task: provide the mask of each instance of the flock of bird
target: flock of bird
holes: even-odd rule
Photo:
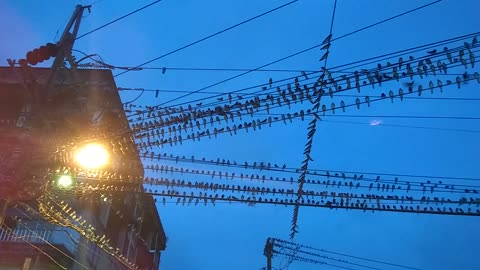
[[[131,121],[138,142],[137,146],[145,157],[155,158],[154,148],[182,144],[185,140],[200,141],[201,137],[216,138],[221,134],[236,135],[242,128],[246,132],[259,130],[266,125],[270,127],[275,123],[293,123],[293,119],[304,121],[307,116],[312,118],[308,123],[307,141],[303,153],[305,157],[296,176],[298,185],[292,221],[291,238],[296,234],[298,210],[304,196],[303,187],[306,182],[314,137],[317,129],[316,124],[328,113],[345,112],[348,107],[361,108],[364,103],[369,108],[373,102],[389,99],[393,103],[396,99],[403,101],[406,96],[414,94],[421,96],[427,91],[431,93],[443,92],[444,88],[456,85],[459,90],[463,84],[475,79],[480,84],[480,73],[464,71],[459,74],[450,74],[449,70],[461,68],[470,69],[475,67],[475,54],[478,43],[476,35],[471,41],[450,49],[446,47],[440,52],[435,49],[428,51],[426,55],[416,59],[410,55],[405,61],[401,55],[396,63],[377,64],[376,68],[355,70],[348,75],[344,74],[334,78],[334,72],[324,66],[315,78],[303,71],[300,78],[294,77],[293,82],[274,86],[274,81],[270,77],[268,84],[261,86],[261,90],[252,94],[250,99],[237,95],[236,100],[230,92],[227,96],[217,98],[217,102],[206,105],[199,103],[194,106],[171,108],[149,107],[147,111],[136,111],[136,119]],[[365,93],[367,86],[371,86],[374,92],[377,85],[382,90],[390,83],[395,84],[406,80],[406,88],[381,92],[373,95]],[[399,192],[396,185],[375,183],[370,183],[367,189],[385,192]],[[350,181],[334,181],[330,184],[339,188],[343,186],[352,189],[364,188],[368,186]],[[333,99],[340,93],[356,89],[358,93],[349,100],[345,99],[336,103]],[[327,60],[331,35],[324,40],[324,53],[320,60]],[[422,185],[421,189],[424,194],[428,187],[433,194],[436,186]],[[163,172],[162,166],[146,167],[155,172]],[[477,193],[476,189],[465,188],[463,192]],[[258,118],[253,117],[266,111],[266,117]],[[270,112],[282,109],[276,116]],[[413,191],[409,184],[405,192]],[[437,212],[448,212],[438,208]],[[326,188],[330,185],[329,180],[325,184]],[[332,101],[324,101],[329,96]],[[429,212],[426,207],[423,212]],[[471,213],[470,207],[466,212]],[[294,107],[298,109],[292,113]],[[436,199],[440,201],[448,198]],[[439,79],[439,75],[445,78]],[[251,180],[256,178],[252,175]]]
[[[425,198],[420,199],[416,199],[410,196],[387,196],[367,195],[363,194],[359,195],[353,195],[346,193],[342,193],[336,194],[334,193],[322,195],[326,198],[305,197],[301,199],[285,198],[277,196],[258,196],[230,195],[215,193],[199,192],[197,193],[193,192],[189,193],[177,191],[169,192],[148,192],[148,194],[162,197],[162,203],[166,204],[167,198],[176,199],[176,205],[198,205],[199,203],[215,205],[217,202],[244,203],[249,205],[264,204],[291,206],[319,207],[323,208],[370,211],[387,211],[392,212],[415,213],[480,216],[480,210],[478,207],[478,200],[474,202],[469,202],[466,198],[462,198],[461,201],[452,201],[448,199],[442,198],[437,201]],[[295,192],[291,192],[293,196],[296,196]]]
[[[210,103],[188,103],[183,107],[148,107],[144,110],[131,110],[142,106],[128,104],[126,110],[131,111],[130,122],[138,149],[131,148],[131,134],[124,133],[113,136],[100,136],[102,140],[109,141],[113,152],[122,154],[121,167],[139,169],[141,165],[127,159],[134,152],[139,152],[149,176],[143,179],[126,173],[103,170],[84,171],[73,167],[68,145],[54,155],[54,171],[70,171],[87,179],[103,179],[109,181],[79,183],[76,190],[86,198],[89,193],[111,194],[134,192],[142,192],[135,183],[143,181],[146,193],[162,199],[158,203],[174,203],[178,205],[214,205],[218,202],[294,206],[297,210],[292,221],[292,232],[296,233],[296,220],[300,206],[367,211],[380,211],[458,215],[480,215],[480,187],[462,182],[450,182],[446,179],[416,180],[403,180],[393,176],[388,178],[371,174],[354,174],[345,172],[316,170],[309,167],[313,139],[316,131],[316,123],[329,114],[343,113],[350,107],[358,109],[369,107],[377,101],[402,101],[410,95],[422,96],[426,93],[442,92],[448,87],[461,88],[464,83],[475,80],[480,84],[480,77],[477,71],[467,71],[476,67],[475,54],[480,46],[475,36],[472,40],[454,48],[432,49],[423,56],[417,58],[401,55],[395,63],[386,62],[369,69],[362,68],[345,73],[332,69],[323,68],[318,72],[305,73],[285,80],[275,81],[271,78],[255,92],[240,95],[237,91],[218,96]],[[180,145],[187,141],[199,141],[204,138],[214,139],[223,134],[236,135],[241,131],[252,132],[278,123],[289,124],[308,119],[307,142],[304,149],[305,158],[299,168],[293,168],[286,165],[266,162],[240,162],[222,159],[210,160],[203,158],[176,156],[158,153],[155,149],[168,145]],[[109,245],[105,237],[96,235],[88,224],[65,203],[44,199],[41,210],[43,214],[63,224],[74,226],[91,240],[104,246],[108,252],[123,259],[117,250]],[[406,81],[405,87],[384,91],[391,84],[395,84]],[[346,91],[352,91],[356,94],[337,101]],[[325,49],[324,59],[328,56],[329,42],[326,38]],[[466,69],[458,74],[448,73],[454,69]],[[186,163],[190,166],[180,166]]]
[[[90,224],[73,210],[72,207],[58,197],[57,197],[52,194],[48,193],[38,199],[39,205],[39,213],[44,217],[50,220],[54,224],[60,224],[58,225],[69,227],[80,233],[89,241],[96,244],[98,247],[118,260],[129,269],[134,270],[139,270],[140,268],[122,254],[122,250],[117,247],[112,246],[108,237],[104,234],[98,234],[94,226]],[[30,208],[25,209],[32,214],[35,214],[36,210]]]
[[[442,75],[448,76],[448,70],[459,64],[467,69],[475,67],[475,50],[479,45],[475,37],[470,44],[466,42],[461,46],[439,52],[435,50],[429,51],[426,56],[417,59],[410,57],[405,60],[400,56],[397,63],[378,64],[376,69],[364,69],[334,78],[332,72],[323,68],[318,77],[302,72],[303,79],[293,78],[293,85],[287,83],[274,89],[274,82],[270,78],[267,85],[257,94],[248,99],[239,95],[234,99],[231,93],[217,99],[216,103],[208,105],[203,110],[202,105],[173,108],[150,108],[131,123],[138,142],[138,149],[144,160],[157,161],[152,164],[145,163],[145,168],[156,174],[169,173],[187,174],[217,179],[222,184],[203,181],[165,180],[166,178],[145,178],[144,183],[164,189],[149,189],[148,192],[162,196],[178,197],[177,200],[212,200],[218,198],[249,203],[272,203],[315,206],[342,207],[357,209],[396,210],[393,205],[379,203],[385,200],[394,200],[396,204],[419,202],[443,205],[455,203],[460,205],[458,210],[430,206],[422,209],[417,206],[399,206],[397,209],[442,213],[471,214],[476,212],[460,207],[466,204],[478,206],[478,187],[466,185],[456,185],[447,183],[415,182],[359,176],[348,176],[344,173],[310,171],[307,164],[310,159],[311,143],[315,129],[314,123],[327,112],[336,113],[340,108],[343,112],[349,107],[360,108],[362,104],[369,106],[376,101],[388,99],[392,102],[396,99],[403,100],[406,95],[413,94],[422,95],[423,91],[443,91],[444,87],[456,85],[458,89],[465,81],[476,80],[480,83],[478,72],[458,74],[454,80],[430,80],[427,88],[419,83],[409,82],[405,91],[401,87],[396,94],[392,90],[380,94],[357,97],[348,105],[343,99],[338,107],[332,102],[328,109],[325,104],[321,105],[321,100],[328,96],[332,99],[341,92],[355,90],[360,93],[365,86],[380,87],[390,81],[399,81],[407,78],[411,80],[418,76],[422,79]],[[222,133],[236,134],[241,128],[247,131],[261,129],[263,125],[271,125],[278,122],[289,123],[296,119],[305,120],[307,116],[314,116],[308,127],[308,139],[304,153],[306,157],[301,166],[293,171],[282,165],[272,164],[267,162],[239,163],[227,160],[211,160],[169,156],[152,151],[154,147],[160,147],[164,144],[181,144],[185,140],[198,140],[202,137],[216,137]],[[305,102],[312,107],[292,113],[286,112],[276,116],[244,122],[238,125],[233,123],[248,116],[252,118],[264,110],[269,115],[271,110],[282,108],[287,109]],[[175,162],[188,162],[211,166],[226,166],[229,170],[197,170],[160,164],[159,160]],[[138,179],[106,172],[97,171],[85,176],[105,178],[122,182],[138,181]],[[249,170],[272,171],[290,173],[289,177],[281,178],[253,173],[240,173],[232,171],[244,168]],[[178,188],[203,189],[204,194],[193,196],[191,192],[175,193]],[[94,190],[118,191],[130,189],[116,186],[102,185]],[[282,183],[299,184],[300,188],[296,191],[292,188],[277,188],[273,186]],[[235,192],[245,194],[240,196],[221,194],[205,195],[207,191]],[[257,181],[260,186],[246,186],[236,182],[246,180]],[[127,144],[112,139],[112,144],[121,150]],[[303,190],[303,184],[315,184],[316,190]],[[467,193],[473,196],[453,198],[454,195]],[[442,191],[445,196],[425,196]],[[367,203],[374,198],[378,201],[371,206]],[[302,83],[316,78],[314,84]],[[183,139],[181,134],[192,132]],[[297,198],[284,199],[283,195]],[[223,123],[231,125],[217,127]],[[263,200],[257,195],[264,195]],[[418,192],[423,196],[415,196]],[[359,193],[363,190],[369,193]]]
[[[291,175],[289,179],[255,174],[244,174],[242,173],[235,175],[235,172],[221,171],[214,172],[205,169],[199,170],[178,167],[179,163],[201,164],[203,166],[211,166],[231,168],[250,170],[268,171],[287,174],[298,174],[301,168],[295,168],[285,165],[287,164],[280,165],[263,162],[240,162],[217,158],[216,160],[208,160],[205,158],[200,158],[170,155],[151,152],[150,158],[144,156],[145,162],[145,169],[154,171],[156,173],[179,173],[208,175],[214,177],[229,179],[252,180],[263,181],[281,181],[293,183],[293,181],[299,181]],[[382,183],[387,185],[382,188],[394,190],[393,186],[398,186],[407,190],[416,190],[426,192],[426,191],[453,192],[477,193],[480,186],[459,184],[457,179],[457,183],[449,183],[446,179],[442,180],[438,176],[435,183],[431,180],[426,180],[422,182],[400,180],[398,176],[393,179],[384,179],[384,177],[379,176],[359,174],[350,174],[345,172],[320,170],[311,168],[305,172],[308,175],[321,177],[322,180],[316,179],[305,179],[306,184],[320,184],[333,187],[337,186],[339,189],[338,182],[350,180],[357,181],[370,182],[369,189],[373,188],[373,183]],[[145,178],[146,183],[152,182],[154,178]],[[161,159],[163,165],[158,164]],[[414,189],[421,186],[421,189]],[[168,166],[169,162],[173,165]]]
[[[218,106],[214,104],[203,109],[201,104],[195,108],[190,105],[186,108],[151,108],[146,112],[141,112],[136,119],[130,120],[141,151],[165,145],[178,145],[187,140],[199,141],[203,137],[216,138],[220,133],[234,135],[242,129],[246,132],[259,130],[264,126],[270,126],[275,123],[292,123],[294,119],[304,120],[308,116],[312,116],[315,122],[328,112],[335,113],[339,110],[344,111],[350,106],[359,109],[363,103],[369,106],[374,102],[388,98],[392,103],[396,99],[403,100],[405,96],[415,93],[420,96],[426,91],[433,93],[437,89],[442,92],[445,87],[456,85],[458,89],[468,81],[475,80],[480,83],[479,72],[469,73],[465,72],[461,75],[456,75],[453,79],[442,79],[429,80],[427,85],[410,81],[405,89],[400,88],[396,91],[391,90],[375,95],[359,96],[349,103],[342,100],[338,103],[333,102],[321,105],[320,101],[326,96],[333,97],[342,92],[355,89],[359,92],[361,88],[371,85],[373,89],[377,85],[381,86],[389,81],[394,81],[406,78],[413,80],[414,76],[426,77],[444,75],[450,75],[444,71],[468,60],[464,58],[465,53],[471,55],[467,68],[474,66],[475,62],[474,49],[480,45],[474,41],[441,53],[430,54],[419,59],[400,60],[395,65],[388,62],[383,67],[380,63],[376,69],[355,71],[352,76],[342,75],[338,78],[333,78],[333,72],[323,69],[315,82],[310,85],[306,83],[302,85],[298,77],[294,77],[294,85],[286,84],[283,91],[279,85],[272,93],[264,94],[264,90],[247,100],[239,95],[234,103],[232,95],[228,95],[227,102],[222,98]],[[299,110],[292,113],[282,111],[279,115],[255,119],[254,115],[263,112],[270,116],[272,110],[282,108],[291,110],[294,104],[301,104],[307,101],[312,104],[312,108]],[[458,57],[450,57],[447,64],[439,59],[436,65],[443,67],[437,71],[433,62],[444,55],[458,52]],[[313,79],[304,73],[305,81]],[[417,72],[411,67],[417,62]],[[245,121],[247,116],[253,119]]]

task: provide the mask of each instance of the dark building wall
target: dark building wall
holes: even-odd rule
[[[93,70],[88,69],[60,73],[52,87],[55,92],[49,105],[41,112],[51,118],[55,132],[39,128],[35,136],[46,138],[59,144],[69,142],[69,137],[78,136],[80,141],[101,133],[106,136],[125,133],[119,140],[119,145],[113,145],[110,149],[116,153],[109,168],[117,174],[137,175],[141,177],[127,179],[136,187],[138,191],[142,191],[143,169],[135,144],[130,134],[130,130],[112,74],[109,70]],[[92,204],[85,203],[65,194],[63,199],[97,229],[97,233],[107,235],[123,254],[143,269],[158,269],[160,251],[166,248],[166,237],[154,202],[151,196],[124,194],[112,195],[108,202]],[[1,134],[22,129],[16,125],[24,109],[28,97],[45,94],[41,87],[47,80],[50,69],[44,68],[13,69],[8,67],[0,67],[0,130]],[[80,237],[72,256],[92,269],[122,269],[126,268],[85,238]],[[46,257],[38,253],[24,255],[16,253],[21,259],[19,261],[13,260],[14,256],[0,257],[1,265],[7,266],[11,260],[16,266],[30,256]],[[24,242],[14,241],[10,239],[1,243],[29,246]],[[83,269],[74,263],[72,269]],[[48,226],[45,221],[35,220],[38,222]],[[121,212],[123,217],[119,219],[117,212]],[[58,242],[59,248],[66,243]],[[59,138],[51,138],[54,133]],[[34,209],[36,202],[32,202]],[[39,108],[32,108],[33,111]]]

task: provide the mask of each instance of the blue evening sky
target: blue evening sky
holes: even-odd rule
[[[348,107],[345,115],[369,115],[363,118],[325,116],[318,124],[313,146],[311,168],[350,171],[479,178],[478,163],[480,133],[472,132],[390,126],[394,125],[472,130],[480,131],[480,120],[383,118],[389,115],[480,117],[479,100],[461,100],[409,99],[392,103],[388,99],[359,109]],[[480,218],[474,217],[388,213],[336,210],[302,207],[299,212],[297,242],[333,251],[426,269],[480,269],[478,257]],[[207,68],[254,68],[318,44],[328,35],[334,0],[302,0],[263,17],[147,65],[151,67],[167,67],[165,74],[158,70],[131,71],[115,78],[118,87],[193,91],[238,74],[238,71],[190,71],[168,70],[168,67]],[[167,270],[179,269],[184,270],[259,269],[265,266],[264,246],[267,236],[288,239],[293,207],[218,203],[214,206],[185,206],[168,203],[157,205],[168,238],[167,249],[162,255],[160,268]],[[278,6],[289,1],[223,0],[165,0],[140,12],[78,40],[73,47],[88,54],[97,53],[107,63],[118,66],[134,66]],[[327,68],[424,44],[473,33],[479,30],[478,13],[480,2],[476,0],[444,0],[437,4],[339,40],[332,43]],[[165,146],[159,153],[241,161],[263,161],[300,168],[307,134],[307,122],[297,121],[290,125],[276,124],[258,131],[238,132],[237,136],[221,135],[216,139],[184,142],[182,146]],[[89,0],[55,0],[49,1],[3,0],[0,4],[0,63],[5,66],[7,58],[22,59],[27,51],[58,39],[76,4],[91,4]],[[430,2],[425,0],[338,0],[333,31],[333,38]],[[146,0],[115,1],[104,0],[93,5],[91,14],[86,13],[78,33],[84,33],[150,2]],[[302,74],[272,71],[252,73],[206,90],[210,92],[226,92],[261,84]],[[274,69],[320,70],[322,51],[316,49],[268,67]],[[428,97],[480,98],[479,85],[474,81],[457,90],[455,86],[436,94],[424,93]],[[154,92],[147,92],[134,104],[143,105],[159,104],[182,94],[161,91],[157,99]],[[336,269],[293,261],[290,270]],[[139,92],[122,92],[122,100],[128,101],[136,97]],[[183,102],[209,95],[199,93],[182,100]],[[285,261],[274,256],[274,267],[280,267]],[[368,124],[373,120],[382,121],[377,127]],[[187,163],[183,167],[201,167]],[[463,73],[465,69],[459,68],[456,73]]]

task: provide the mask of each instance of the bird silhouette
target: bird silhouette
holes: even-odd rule
[[[329,34],[322,42],[321,44],[323,45],[324,44],[330,43],[332,35],[333,34]]]
[[[328,57],[329,51],[328,51],[326,52],[325,52],[323,56],[319,59],[319,61],[323,61],[324,60]]]
[[[417,89],[418,95],[419,96],[421,96],[423,90],[423,86],[421,85],[419,85]]]
[[[473,52],[471,50],[469,53],[469,58],[471,66],[471,68],[474,68],[475,62],[475,56]]]
[[[437,86],[440,90],[440,92],[443,92],[443,86],[442,88],[443,84],[441,80],[437,80]]]
[[[301,71],[302,76],[304,76],[307,81],[308,79],[308,77],[305,71]]]

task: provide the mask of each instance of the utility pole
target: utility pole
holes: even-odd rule
[[[267,270],[272,270],[272,261],[273,251],[274,239],[270,238],[268,238],[266,242],[264,250],[264,254],[267,258]]]
[[[28,52],[25,59],[17,60],[21,70],[17,71],[14,60],[7,60],[12,68],[19,78],[19,81],[25,89],[24,103],[21,114],[17,120],[16,130],[22,133],[28,133],[29,127],[28,121],[31,120],[32,111],[40,114],[44,107],[48,106],[48,102],[56,92],[54,88],[54,83],[57,77],[58,71],[65,68],[65,58],[70,64],[71,70],[75,71],[76,65],[71,53],[72,48],[76,39],[84,9],[90,9],[91,6],[85,6],[77,5],[58,43],[57,44],[49,43],[39,48]],[[30,77],[28,64],[34,65],[48,59],[53,56],[55,56],[54,62],[48,75],[47,82],[43,85],[37,85],[34,83],[30,86],[24,83],[25,77]],[[6,217],[6,213],[9,205],[15,199],[8,196],[2,198],[3,194],[0,198],[0,227],[2,227]],[[1,185],[8,185],[8,181],[4,181]],[[21,146],[19,152],[23,152],[24,149]],[[0,179],[1,182],[5,179]],[[17,175],[16,178],[21,177]]]
[[[66,58],[70,65],[72,71],[76,71],[76,64],[72,56],[71,51],[77,36],[83,14],[85,8],[90,10],[91,6],[85,6],[77,5],[73,13],[71,18],[66,26],[64,31],[58,43],[59,50],[52,65],[51,70],[45,89],[46,93],[41,97],[47,99],[47,102],[55,92],[53,88],[54,82],[59,70],[65,67],[64,61]]]

